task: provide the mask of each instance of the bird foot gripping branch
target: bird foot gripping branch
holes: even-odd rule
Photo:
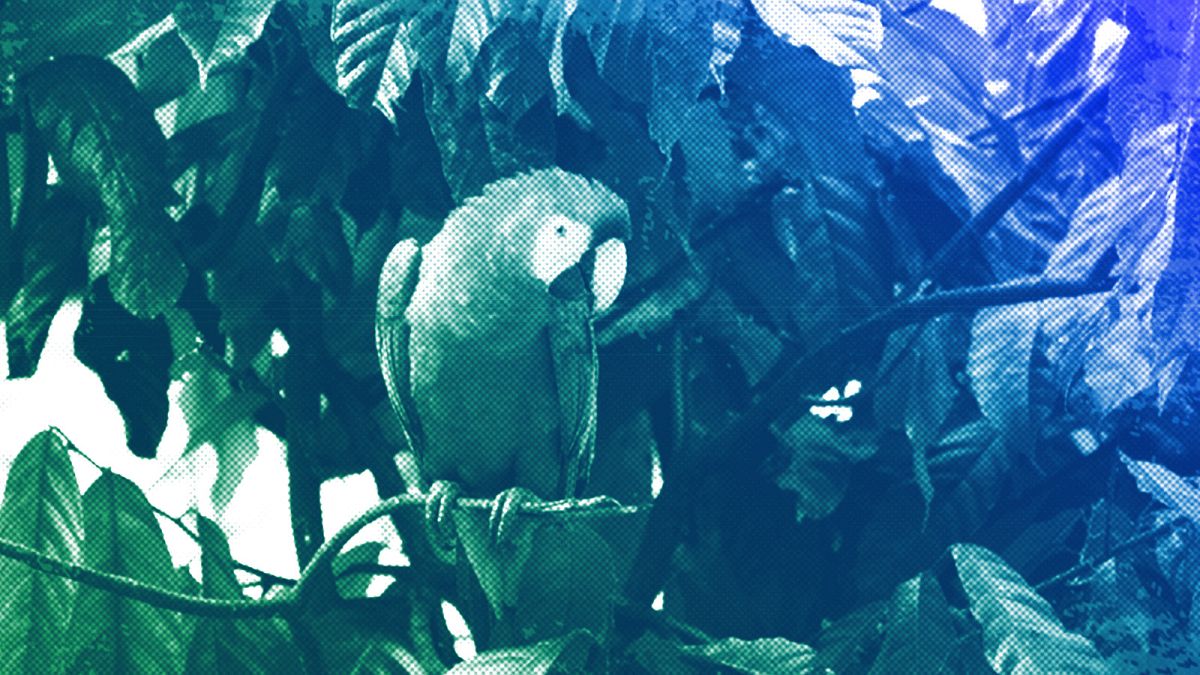
[[[576,513],[593,509],[619,509],[623,507],[617,499],[603,495],[580,499],[543,500],[530,490],[519,486],[502,491],[490,502],[488,523],[489,543],[493,546],[501,546],[512,539],[517,519],[523,515],[536,514],[556,514]],[[426,532],[435,551],[443,562],[450,563],[454,560],[458,532],[452,514],[464,492],[460,484],[452,481],[439,480],[432,484],[426,497],[425,510]]]

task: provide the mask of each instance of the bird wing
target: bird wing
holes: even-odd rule
[[[594,455],[596,434],[598,359],[590,310],[585,301],[553,301],[554,319],[550,323],[548,334],[559,407],[560,433],[561,474],[560,495],[567,497],[577,497],[586,485]]]
[[[392,408],[396,411],[408,450],[420,461],[423,443],[415,406],[411,396],[410,378],[411,374],[409,344],[410,328],[405,315],[417,283],[421,257],[420,247],[413,238],[396,243],[384,264],[380,278],[375,327],[376,346],[382,373]]]

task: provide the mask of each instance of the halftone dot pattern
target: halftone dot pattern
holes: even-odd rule
[[[932,0],[539,0],[321,0],[0,2],[0,673],[126,672],[1133,673],[1200,673],[1200,462],[1195,448],[1200,334],[1200,173],[1193,121],[1200,0]]]

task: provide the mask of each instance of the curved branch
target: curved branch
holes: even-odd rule
[[[332,580],[332,561],[345,545],[364,527],[377,519],[407,508],[424,509],[425,498],[419,495],[403,494],[381,501],[344,526],[318,549],[294,586],[286,588],[277,596],[258,600],[220,599],[200,597],[176,592],[123,576],[95,570],[85,566],[60,560],[20,543],[0,538],[0,555],[20,562],[42,572],[75,580],[86,585],[160,608],[191,615],[233,619],[274,617],[293,618],[303,612],[321,585]],[[589,500],[536,503],[518,506],[521,512],[528,517],[568,519],[608,516],[617,513],[634,513],[649,506],[623,506],[608,497]],[[492,501],[478,498],[458,498],[455,508],[490,510]],[[327,576],[321,573],[326,570],[331,573]]]

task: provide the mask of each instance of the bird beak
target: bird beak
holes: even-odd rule
[[[550,294],[561,300],[580,300],[586,298],[591,299],[594,312],[602,312],[608,309],[616,299],[623,285],[626,269],[626,250],[623,242],[616,238],[609,238],[599,245],[586,251],[578,263],[563,272],[553,280],[549,287]]]
[[[590,269],[585,271],[590,283],[595,312],[603,312],[611,306],[619,294],[626,274],[627,254],[623,240],[611,238],[604,241],[597,247],[589,251],[581,262],[589,264]]]

